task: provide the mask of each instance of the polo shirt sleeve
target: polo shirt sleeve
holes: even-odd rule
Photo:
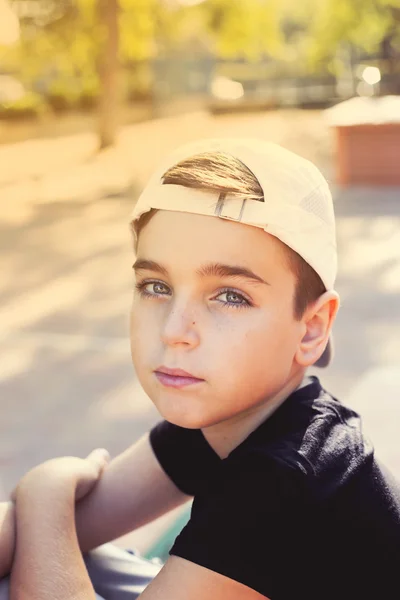
[[[239,582],[269,598],[281,598],[284,578],[295,577],[295,573],[287,573],[288,556],[301,550],[298,527],[301,510],[302,482],[304,474],[294,468],[264,456],[261,460],[252,460],[247,464],[223,466],[211,485],[194,499],[190,521],[176,539],[170,554],[178,556]]]
[[[161,467],[178,488],[187,495],[194,496],[204,488],[221,461],[208,444],[200,430],[183,428],[163,420],[150,430],[150,442],[154,453]]]

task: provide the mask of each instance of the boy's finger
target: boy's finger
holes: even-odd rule
[[[88,460],[97,464],[98,466],[103,467],[108,464],[110,460],[110,456],[109,452],[105,449],[103,448],[99,448],[101,449],[96,449],[91,452],[87,457],[87,461]]]

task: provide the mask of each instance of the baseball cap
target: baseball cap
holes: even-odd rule
[[[218,217],[257,227],[276,237],[296,252],[317,272],[328,291],[333,289],[337,271],[337,258],[335,220],[331,193],[326,179],[313,163],[276,144],[253,138],[212,138],[190,143],[176,149],[156,169],[140,196],[131,215],[133,227],[141,216],[152,209],[170,210]],[[167,171],[181,161],[206,152],[216,152],[228,154],[239,160],[253,173],[263,190],[264,202],[242,198],[237,194],[220,194],[216,192],[190,188],[172,184],[163,185],[163,177]],[[331,338],[316,365],[324,368],[331,362],[333,351]]]

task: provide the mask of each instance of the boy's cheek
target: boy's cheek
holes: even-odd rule
[[[154,321],[145,319],[138,318],[132,321],[131,320],[130,337],[131,347],[137,349],[144,357],[151,348],[156,349],[159,345],[159,338],[160,340],[159,331],[157,325]]]
[[[131,315],[130,328],[130,338],[131,354],[134,367],[138,373],[147,367],[154,368],[152,357],[157,353],[158,329],[154,319],[149,318],[144,314],[138,312]]]
[[[136,299],[134,298],[131,309],[130,316],[130,329],[131,335],[138,336],[142,334],[147,329],[151,326],[152,320],[148,310],[141,306],[140,299]]]

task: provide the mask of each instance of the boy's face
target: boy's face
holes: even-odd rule
[[[164,418],[182,427],[203,428],[255,410],[277,394],[300,371],[294,357],[304,331],[304,324],[294,318],[293,303],[296,280],[288,267],[284,248],[280,241],[257,228],[213,217],[159,210],[140,232],[137,251],[136,285],[131,314],[131,343],[133,363],[142,386]],[[216,264],[245,269],[254,273],[258,279],[249,279],[242,275],[232,276],[211,266]],[[199,380],[179,379],[160,374],[162,367],[184,370]],[[141,261],[153,261],[147,265]]]

